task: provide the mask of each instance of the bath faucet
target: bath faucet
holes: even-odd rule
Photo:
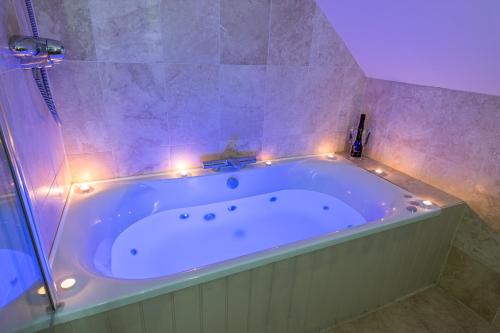
[[[65,51],[63,44],[59,41],[51,39],[26,36],[14,36],[9,39],[9,48],[14,56],[20,59],[21,67],[26,69],[37,68],[51,67],[52,65],[60,63],[64,59]]]
[[[215,171],[230,170],[239,170],[249,164],[252,164],[257,162],[256,156],[241,156],[239,157],[231,157],[224,159],[213,160],[207,161],[203,161],[203,169],[211,169]]]

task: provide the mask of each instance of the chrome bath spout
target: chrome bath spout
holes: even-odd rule
[[[213,160],[207,161],[203,161],[203,169],[211,169],[215,171],[232,170],[239,170],[245,167],[246,165],[256,163],[257,161],[256,156],[244,156],[240,157],[232,157],[225,159]]]

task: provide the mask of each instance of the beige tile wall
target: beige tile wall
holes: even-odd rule
[[[473,308],[478,306],[474,298],[493,291],[494,302],[484,299],[485,307],[500,303],[500,280],[491,280],[491,276],[497,276],[500,272],[500,144],[500,97],[370,79],[367,85],[364,107],[372,133],[368,154],[372,158],[439,188],[464,200],[468,205],[463,222],[458,229],[454,244],[456,248],[452,253],[449,269],[454,269],[442,283],[452,283],[448,289],[463,302]],[[490,309],[484,317],[491,321],[496,310]],[[466,267],[458,267],[474,262],[482,263]],[[477,295],[464,296],[466,290]],[[470,271],[471,266],[479,269],[474,273]],[[462,253],[461,260],[457,260],[457,253]],[[475,279],[469,279],[469,275],[476,275]],[[486,282],[475,285],[480,280]]]
[[[218,279],[103,313],[56,326],[56,332],[112,332],[184,333],[211,332],[239,333],[244,332],[317,332],[338,322],[358,315],[435,283],[448,253],[454,231],[462,215],[463,205],[446,208],[440,216],[357,239]]]
[[[151,1],[115,0],[71,0],[51,1],[35,0],[36,10],[41,34],[65,41],[68,61],[50,71],[57,106],[61,109],[64,139],[74,180],[98,179],[149,173],[184,167],[200,166],[200,156],[221,152],[231,142],[240,150],[252,150],[266,158],[325,152],[342,149],[352,114],[359,109],[365,76],[314,0],[248,1],[202,0],[155,0]]]

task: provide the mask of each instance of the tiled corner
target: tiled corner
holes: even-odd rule
[[[477,313],[486,320],[491,323],[500,307],[500,274],[484,265],[472,258],[467,254],[453,246],[452,248],[445,269],[440,279],[439,284],[444,290],[448,292]]]
[[[107,179],[116,177],[116,167],[113,155],[109,150],[105,152],[101,152],[81,154],[69,154],[68,157],[69,165],[71,170],[73,182],[79,182],[92,180]]]
[[[458,227],[454,243],[456,247],[484,264],[500,273],[500,234],[496,233],[488,224],[484,223],[481,219],[472,209],[468,208],[465,213],[463,221]]]

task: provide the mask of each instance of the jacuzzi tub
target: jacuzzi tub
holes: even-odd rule
[[[71,276],[76,279],[76,286],[59,294],[65,305],[63,312],[69,319],[144,299],[261,265],[437,215],[441,210],[436,206],[424,206],[419,198],[340,157],[332,160],[322,156],[274,162],[272,166],[258,164],[237,172],[216,173],[208,171],[197,171],[188,177],[179,177],[175,174],[97,182],[90,184],[94,190],[86,195],[73,190],[51,257],[56,282]]]

